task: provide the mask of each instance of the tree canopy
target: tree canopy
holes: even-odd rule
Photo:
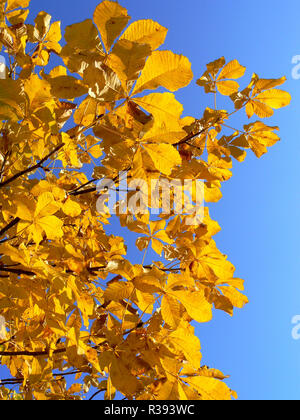
[[[100,395],[109,400],[121,394],[131,400],[229,400],[238,396],[226,384],[225,375],[218,370],[203,366],[200,342],[193,325],[211,321],[215,309],[233,315],[234,308],[242,308],[248,301],[244,293],[244,281],[235,277],[235,267],[217,247],[213,238],[220,230],[219,224],[211,219],[207,204],[201,223],[191,224],[189,214],[165,213],[153,215],[154,202],[143,212],[122,211],[123,201],[116,202],[116,215],[106,204],[104,212],[99,212],[99,198],[104,204],[111,186],[100,188],[104,179],[112,180],[120,193],[120,172],[130,181],[143,180],[149,187],[153,181],[192,180],[187,193],[195,204],[198,187],[194,181],[202,180],[205,203],[217,202],[222,198],[221,185],[232,177],[232,159],[243,162],[249,149],[259,158],[279,140],[278,127],[269,126],[261,120],[273,116],[274,110],[289,105],[290,95],[279,88],[286,79],[262,79],[255,73],[244,89],[236,81],[244,76],[246,69],[236,60],[228,62],[221,58],[209,64],[197,83],[210,95],[203,115],[183,117],[184,108],[173,93],[189,85],[194,78],[189,58],[162,49],[168,30],[150,19],[131,22],[127,10],[116,2],[105,0],[97,6],[93,18],[67,27],[63,39],[60,22],[53,22],[49,14],[40,11],[33,24],[27,24],[30,0],[1,0],[0,5],[0,45],[7,60],[6,77],[0,80],[0,363],[9,369],[11,377],[0,381],[0,399],[71,400]],[[107,230],[114,219],[119,219],[123,236],[110,235]],[[236,112],[246,112],[244,125],[235,129],[233,120]],[[228,98],[228,109],[217,109],[218,94]],[[149,265],[146,261],[146,251],[151,248],[157,256]],[[126,229],[137,235],[137,243],[127,242]],[[133,262],[127,255],[129,248],[136,248],[136,258]],[[173,191],[171,201],[176,204],[176,196]],[[136,193],[129,188],[129,199]]]

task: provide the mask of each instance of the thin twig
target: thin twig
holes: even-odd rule
[[[20,219],[20,218],[16,217],[18,218],[16,218],[0,231],[0,237],[4,236],[5,233],[17,224],[19,223]]]
[[[89,400],[90,401],[92,401],[95,397],[99,395],[101,393],[106,391],[104,390],[100,390],[98,391],[94,394],[93,395]]]
[[[26,169],[22,171],[11,177],[5,181],[0,183],[0,188],[2,188],[13,182],[19,178],[36,170],[43,167],[42,165],[53,155],[63,148],[65,144],[61,144],[58,146],[37,164]]]

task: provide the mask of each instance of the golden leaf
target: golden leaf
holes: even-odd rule
[[[181,55],[177,55],[170,51],[155,51],[147,61],[144,69],[134,88],[133,94],[139,93],[145,90],[154,90],[161,86],[173,92],[188,85],[194,77],[191,68],[191,64],[187,58]]]
[[[105,48],[108,53],[113,43],[127,25],[130,19],[126,9],[120,6],[117,2],[105,0],[98,5],[94,13],[94,21],[98,28],[102,38]]]
[[[126,30],[123,34],[120,39],[126,39],[130,41],[135,42],[142,44],[146,44],[150,45],[150,46],[153,51],[155,50],[164,43],[168,30],[156,22],[150,19],[146,20],[140,20],[132,23]]]
[[[240,65],[238,61],[239,60],[234,60],[230,62],[224,67],[219,75],[217,80],[232,79],[237,79],[244,76],[246,69],[246,68]]]
[[[163,174],[170,175],[172,171],[176,166],[181,164],[181,158],[179,153],[172,145],[164,144],[148,144],[143,146],[151,158],[156,169]]]
[[[206,299],[203,291],[194,292],[184,291],[173,291],[168,293],[171,297],[175,298],[180,301],[187,311],[191,318],[200,323],[204,323],[209,322],[212,318],[212,308],[210,303]]]

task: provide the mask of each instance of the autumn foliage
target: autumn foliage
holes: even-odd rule
[[[141,179],[150,184],[153,179],[205,180],[205,203],[221,200],[221,184],[232,176],[232,159],[243,161],[249,148],[259,157],[279,140],[277,129],[260,121],[273,115],[274,110],[290,104],[290,95],[278,88],[286,79],[261,79],[255,73],[246,88],[241,89],[236,80],[244,76],[246,70],[236,59],[226,64],[224,57],[207,65],[207,69],[197,82],[210,95],[203,116],[183,117],[183,107],[172,93],[185,87],[193,80],[192,66],[186,57],[161,49],[168,30],[152,20],[143,20],[131,23],[127,11],[116,2],[104,1],[96,8],[93,18],[67,27],[63,39],[59,22],[53,22],[47,13],[41,11],[32,24],[27,24],[29,0],[1,0],[0,5],[0,45],[7,60],[6,77],[0,81],[0,315],[5,322],[0,333],[0,363],[9,369],[11,377],[0,382],[0,399],[72,400],[98,395],[102,398],[113,399],[121,394],[128,399],[149,400],[229,400],[237,395],[226,386],[225,377],[220,371],[203,366],[199,338],[195,335],[194,322],[205,323],[212,319],[214,309],[233,315],[234,308],[242,308],[247,302],[243,281],[235,277],[235,268],[217,247],[213,238],[220,230],[218,223],[211,220],[207,206],[203,222],[196,226],[187,223],[187,215],[170,214],[152,215],[150,203],[148,214],[97,213],[97,201],[103,192],[97,190],[96,181],[105,178],[119,182],[119,172],[126,173],[128,179]],[[236,113],[245,111],[250,121],[237,129],[231,119]],[[218,94],[228,98],[228,110],[217,109]],[[107,233],[110,225],[120,220],[120,237]],[[158,257],[148,262],[146,251],[152,248]],[[126,254],[135,248],[136,259],[131,262]],[[136,235],[136,246],[128,237],[126,230]]]

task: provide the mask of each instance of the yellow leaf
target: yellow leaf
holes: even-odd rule
[[[98,28],[102,38],[106,51],[108,52],[116,38],[117,38],[126,26],[130,19],[126,9],[120,6],[117,2],[111,1],[106,0],[99,4],[96,9],[94,13],[94,21]]]
[[[165,40],[168,30],[156,22],[152,20],[148,19],[149,20],[140,20],[133,23],[129,26],[123,34],[120,39],[127,39],[127,40],[143,44],[148,44],[153,51],[163,44]]]
[[[174,95],[175,94],[167,93],[155,93],[139,98],[135,98],[135,103],[154,116],[154,124],[152,128],[146,132],[143,137],[143,141],[145,140],[159,142],[175,143],[186,136],[186,132],[182,128],[180,120],[183,111],[183,107],[181,103],[177,101]]]
[[[269,90],[259,94],[255,99],[274,109],[279,109],[281,108],[289,105],[291,101],[291,95],[287,92],[277,89],[273,89]]]
[[[29,6],[30,0],[7,0],[7,4],[6,11],[8,11],[13,10],[19,8],[27,8]]]
[[[70,395],[78,393],[80,393],[82,389],[82,385],[80,384],[74,384],[69,388],[68,393]]]
[[[160,172],[164,174],[169,176],[174,168],[182,163],[182,161],[179,152],[172,145],[166,144],[149,144],[145,145],[144,144],[144,148],[147,152],[151,158],[156,169]]]
[[[175,274],[171,273],[168,277],[168,281],[167,290],[172,289],[173,289],[180,286],[189,287],[194,287],[195,283],[195,281],[192,277],[187,274]]]
[[[156,233],[154,237],[156,239],[158,239],[168,244],[172,244],[175,242],[171,239],[170,238],[166,232],[162,230],[162,231]]]
[[[154,90],[161,86],[173,92],[188,85],[193,78],[190,61],[184,56],[175,54],[170,51],[155,51],[147,61],[144,69],[136,84],[133,94],[139,93],[145,90]]]
[[[97,100],[89,96],[83,101],[81,103],[78,108],[75,112],[74,115],[74,119],[75,123],[79,125],[88,126],[94,122],[97,115],[102,113],[103,110],[104,114],[106,112],[102,108]]]
[[[24,84],[25,88],[25,91],[29,98],[31,107],[33,109],[37,109],[42,107],[49,103],[53,102],[53,97],[50,90],[50,85],[46,80],[42,80],[35,74],[31,74],[30,78],[26,79]]]
[[[195,292],[191,292],[183,290],[184,291],[171,291],[173,292],[168,291],[168,294],[177,299],[182,303],[191,318],[200,323],[204,323],[209,322],[212,318],[212,307],[210,303],[209,304],[205,297],[204,291]]]
[[[261,102],[253,100],[251,100],[246,106],[246,112],[248,117],[250,118],[255,114],[260,118],[267,118],[273,116],[274,112],[271,107]]]
[[[111,380],[114,387],[125,395],[134,395],[138,388],[139,384],[137,378],[133,376],[121,358],[117,358],[114,356],[112,365],[110,370]]]
[[[97,372],[101,372],[102,370],[100,366],[99,361],[97,350],[90,348],[88,348],[85,353],[88,360],[96,370]]]
[[[270,127],[261,122],[257,122],[245,127],[247,130],[251,129],[247,135],[247,139],[251,148],[259,159],[263,154],[267,153],[267,147],[270,147],[277,143],[280,139],[278,135],[273,131],[279,129],[276,127]]]
[[[214,61],[208,64],[207,65],[207,71],[215,78],[217,74],[225,64],[226,62],[225,58],[223,57],[221,57],[221,58]]]
[[[23,118],[24,113],[25,97],[23,88],[19,81],[15,81],[11,79],[4,79],[0,81],[0,112],[2,111],[2,107],[11,108],[15,111],[17,119]]]
[[[155,239],[152,239],[152,248],[157,254],[161,256],[163,251],[164,245],[159,241]]]
[[[229,96],[235,93],[239,90],[239,85],[237,82],[229,80],[225,80],[227,81],[221,81],[217,82],[217,87],[220,93],[225,96]]]
[[[26,10],[22,9],[17,9],[19,10],[14,10],[10,12],[7,14],[7,18],[11,25],[14,25],[23,24],[26,20],[29,14],[29,10],[27,8]]]
[[[146,275],[138,277],[133,281],[136,288],[141,291],[145,293],[151,293],[149,294],[155,293],[162,292],[161,284],[157,278],[150,275]]]
[[[48,239],[52,240],[63,237],[63,232],[62,230],[63,222],[60,220],[55,216],[48,216],[39,219],[35,222],[35,226],[40,228],[45,232]]]
[[[82,81],[70,76],[58,76],[60,77],[50,78],[47,80],[50,82],[52,95],[53,95],[59,98],[66,99],[73,99],[82,96],[88,92],[87,87],[83,85]]]
[[[281,77],[283,78],[275,79],[260,79],[255,83],[254,94],[256,94],[264,90],[267,90],[280,86],[286,82],[286,77]]]
[[[200,369],[200,365],[202,357],[201,352],[201,347],[199,339],[187,329],[180,327],[170,335],[171,342],[173,346],[174,346],[183,353],[189,363],[190,362],[194,369]]]
[[[61,22],[57,21],[52,24],[46,37],[45,36],[45,41],[47,41],[53,43],[58,43],[61,39],[62,38],[61,31]],[[47,46],[49,49],[49,44]]]
[[[61,76],[66,76],[67,74],[67,69],[63,66],[56,66],[58,67],[54,67],[50,72],[49,75],[53,78]]]
[[[84,20],[86,21],[67,26],[65,33],[65,38],[69,47],[82,50],[91,50],[95,48],[100,42],[97,29],[91,19]]]
[[[88,329],[89,325],[89,317],[93,316],[95,303],[93,297],[87,294],[81,294],[83,295],[78,295],[77,298],[78,307],[81,311],[84,322],[84,324]]]
[[[38,197],[45,192],[51,192],[54,198],[54,200],[62,201],[65,197],[65,191],[56,185],[43,180],[42,180],[32,188],[31,193]]]
[[[35,213],[36,205],[35,201],[26,197],[22,197],[22,200],[20,200],[16,197],[16,202],[17,209],[16,216],[20,218],[22,220],[28,221],[32,221]]]
[[[80,205],[74,201],[69,199],[63,204],[62,208],[63,212],[68,216],[72,217],[76,217],[80,215],[82,210]]]
[[[230,79],[237,79],[244,76],[246,69],[245,67],[241,66],[238,60],[234,60],[230,62],[222,69],[222,70],[217,80]]]
[[[100,145],[96,145],[92,147],[88,150],[88,154],[89,152],[95,159],[99,159],[102,155],[103,154],[102,149]]]
[[[40,380],[41,378],[42,372],[43,366],[42,368],[41,362],[38,358],[34,358],[32,362],[30,376],[31,376],[31,380],[32,382],[36,382]]]
[[[146,61],[147,57],[151,54],[151,49],[149,45],[143,44],[139,44],[123,39],[116,43],[111,53],[108,58],[107,63],[110,68],[115,71],[119,78],[122,83],[124,90],[126,91],[130,90],[134,81],[137,80],[141,70],[144,68]]]
[[[164,229],[165,229],[166,223],[166,221],[164,220],[160,220],[156,221],[151,221],[150,224],[150,229],[151,235]]]
[[[165,322],[171,327],[175,329],[178,327],[182,319],[182,312],[180,303],[177,300],[167,294],[163,297],[161,306],[162,316]]]
[[[40,196],[38,200],[36,208],[34,217],[37,218],[42,218],[46,216],[51,216],[57,212],[60,208],[60,206],[56,203],[52,194],[53,193],[47,192],[43,192]]]
[[[199,392],[203,400],[210,401],[227,400],[231,400],[231,393],[229,389],[226,384],[220,381],[213,378],[210,378],[199,376],[193,378],[189,378],[184,381],[188,383]]]
[[[124,299],[129,299],[132,294],[134,287],[132,283],[126,282],[117,282],[119,283],[114,283],[109,285],[104,294],[104,298],[107,300],[111,300],[118,301]]]
[[[249,302],[248,298],[233,287],[231,286],[221,286],[223,287],[219,287],[222,292],[231,302],[233,306],[238,308],[242,308]]]

